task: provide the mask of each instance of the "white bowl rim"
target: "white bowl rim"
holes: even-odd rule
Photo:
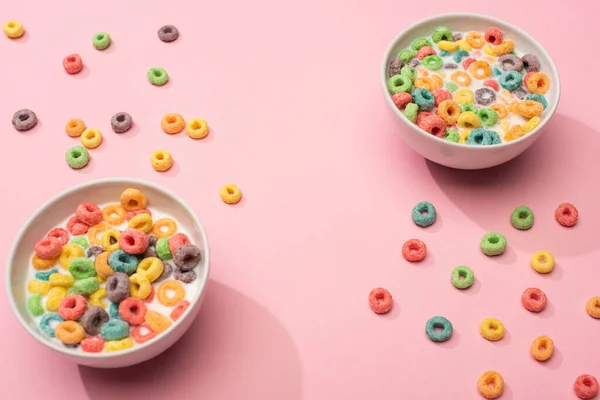
[[[385,52],[381,69],[382,85],[387,104],[394,110],[398,117],[414,130],[434,141],[440,141],[451,146],[455,146],[459,148],[464,148],[475,149],[481,151],[491,151],[511,146],[539,133],[546,124],[553,116],[557,108],[560,101],[561,91],[560,79],[558,71],[551,56],[543,46],[530,34],[524,30],[506,21],[484,14],[459,12],[455,13],[440,14],[425,18],[414,23],[402,30],[392,41]],[[425,132],[416,125],[408,121],[392,101],[387,86],[387,77],[389,65],[388,61],[395,44],[409,31],[419,26],[439,19],[448,18],[463,18],[467,17],[491,20],[509,27],[513,30],[526,37],[539,48],[544,55],[550,62],[549,68],[556,79],[555,85],[557,91],[556,102],[550,106],[546,116],[538,126],[530,133],[512,141],[490,146],[469,146],[448,141]]]
[[[175,327],[181,323],[188,315],[193,315],[192,309],[199,306],[201,297],[205,290],[208,279],[210,267],[210,249],[206,231],[193,210],[182,198],[165,188],[151,182],[139,179],[119,177],[120,178],[101,178],[82,183],[65,190],[54,196],[46,202],[28,218],[13,242],[7,261],[7,273],[6,278],[7,292],[12,310],[23,327],[41,344],[67,356],[91,359],[111,359],[125,357],[138,351],[143,350],[156,344],[176,331]],[[96,353],[80,352],[76,353],[65,347],[43,339],[39,333],[34,331],[17,310],[12,290],[11,279],[12,266],[17,246],[28,227],[53,204],[58,202],[68,195],[88,187],[100,185],[109,183],[117,183],[148,186],[158,191],[165,193],[171,197],[175,198],[192,217],[194,222],[198,226],[201,238],[206,248],[204,256],[206,266],[203,276],[197,278],[202,279],[200,288],[196,294],[196,298],[192,299],[191,304],[184,317],[174,321],[170,328],[155,340],[145,345],[134,346],[131,348],[116,352],[104,352]]]

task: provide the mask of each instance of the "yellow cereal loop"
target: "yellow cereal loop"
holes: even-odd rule
[[[126,216],[126,212],[120,205],[116,204],[105,206],[102,210],[102,216],[104,221],[112,225],[119,225],[125,221]]]
[[[112,228],[104,231],[102,235],[100,240],[102,248],[106,251],[111,252],[118,250],[120,247],[119,243],[120,233],[121,232],[117,230]]]
[[[442,74],[440,73],[436,74],[432,74],[431,78],[434,80],[437,89],[440,89],[444,87],[444,82],[442,76],[439,76]]]
[[[169,318],[162,314],[153,310],[148,310],[145,316],[145,321],[152,330],[158,334],[163,332],[170,327],[172,323]]]
[[[545,274],[550,273],[553,269],[555,262],[553,255],[550,252],[542,250],[534,253],[531,260],[531,264],[534,269],[539,273]]]
[[[470,129],[464,129],[460,131],[459,136],[459,143],[462,144],[466,144],[469,136],[472,130]]]
[[[154,223],[150,232],[158,238],[169,237],[176,233],[177,229],[177,225],[175,221],[169,218],[161,218],[154,222]]]
[[[109,252],[104,252],[95,257],[95,268],[98,276],[105,280],[109,278],[115,272],[108,263],[108,259],[111,253]]]
[[[495,56],[500,56],[511,53],[514,49],[514,42],[511,40],[505,40],[503,43],[497,46],[493,47],[493,52]]]
[[[152,290],[152,287],[150,282],[146,275],[141,273],[135,273],[130,276],[130,296],[138,298],[143,300],[147,298],[150,294]]]
[[[468,86],[470,85],[472,81],[470,76],[466,73],[462,71],[456,71],[450,76],[450,80],[459,86]],[[461,91],[460,89],[457,93]],[[471,101],[468,102],[472,102],[472,99]],[[456,92],[455,95],[456,97]]]
[[[50,289],[48,296],[46,300],[45,305],[47,311],[54,311],[54,312],[58,311],[61,301],[67,296],[68,290],[67,288],[60,286],[55,286]]]
[[[525,135],[526,133],[521,126],[522,125],[515,125],[509,129],[505,136],[505,140],[508,141],[512,141],[517,139]]]
[[[532,131],[541,123],[541,119],[537,116],[536,116],[532,118],[524,124],[523,125],[523,130],[528,133]]]
[[[105,288],[99,288],[99,289],[90,295],[90,297],[89,301],[91,306],[99,306],[103,308],[106,308],[106,306],[103,301],[103,300],[106,296],[106,292]]]
[[[204,119],[200,118],[194,118],[189,120],[186,127],[186,131],[189,137],[196,139],[201,139],[207,136],[209,131],[207,123]]]
[[[222,186],[220,190],[220,195],[223,201],[228,204],[236,204],[241,200],[242,194],[239,188],[232,184],[227,184]]]
[[[467,51],[472,51],[472,48],[465,39],[462,39],[457,42],[460,48],[461,49]]]
[[[508,112],[505,106],[502,105],[497,103],[490,106],[491,109],[495,111],[498,115],[499,120],[500,119],[503,119],[507,117],[508,113]]]
[[[85,252],[82,247],[76,244],[67,244],[62,247],[61,253],[59,257],[59,262],[62,268],[67,269],[72,261],[76,258],[85,257]]]
[[[184,299],[186,294],[185,288],[179,281],[175,280],[169,280],[162,283],[157,289],[156,296],[159,302],[164,305],[168,307],[174,306]]]
[[[466,40],[468,44],[472,47],[476,49],[480,49],[484,46],[485,42],[484,38],[482,34],[478,32],[468,32],[466,36]]]
[[[457,122],[458,126],[464,128],[470,129],[477,128],[481,127],[481,121],[479,117],[473,112],[468,111],[466,112],[462,112],[459,116]]]
[[[480,332],[481,336],[488,340],[492,341],[496,341],[502,339],[504,335],[504,325],[500,320],[492,318],[488,318],[483,320],[480,326]]]
[[[91,128],[87,128],[82,134],[80,138],[81,142],[83,146],[89,149],[93,149],[98,147],[102,142],[102,135],[99,129]]]
[[[420,78],[416,78],[413,84],[415,88],[422,88],[431,91],[436,90],[437,86],[434,80],[430,77],[418,77]]]
[[[133,347],[134,343],[132,337],[128,337],[120,340],[108,341],[105,342],[104,349],[108,352],[116,352],[125,350]]]
[[[165,150],[157,150],[152,153],[151,158],[151,163],[154,169],[159,172],[164,172],[168,170],[172,167],[174,161],[171,153]]]
[[[39,294],[44,296],[47,295],[50,289],[50,285],[48,282],[33,280],[28,283],[28,291],[31,293]]]
[[[68,274],[56,273],[49,276],[49,281],[48,281],[51,287],[56,287],[58,286],[66,288],[72,287],[75,281],[74,277]]]
[[[492,46],[490,44],[486,44],[483,49],[484,53],[490,56],[495,56]]]
[[[88,231],[88,240],[91,245],[102,246],[101,240],[101,236],[106,229],[111,229],[110,225],[102,221],[98,224],[90,227]]]
[[[12,39],[19,38],[24,34],[24,29],[23,25],[19,22],[15,20],[11,20],[6,22],[3,26],[4,34],[5,32],[6,36]]]
[[[55,265],[57,260],[56,258],[48,260],[45,260],[40,258],[36,255],[34,255],[32,259],[32,263],[35,269],[38,270],[46,270],[50,269]]]
[[[459,49],[459,45],[457,42],[445,41],[441,41],[437,43],[439,50],[444,50],[448,52],[455,52]]]
[[[161,260],[155,257],[147,257],[142,260],[138,265],[136,273],[143,275],[147,278],[149,282],[153,282],[160,277],[163,271],[164,266]]]
[[[134,229],[139,230],[145,233],[149,233],[151,231],[153,224],[152,217],[147,213],[141,213],[131,218],[127,226]]]

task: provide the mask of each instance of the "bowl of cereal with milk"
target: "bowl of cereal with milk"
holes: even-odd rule
[[[176,195],[157,185],[139,180],[114,178],[92,181],[67,190],[48,201],[28,220],[16,238],[8,258],[7,273],[7,291],[13,310],[22,326],[39,342],[81,365],[105,368],[125,367],[148,360],[168,349],[186,332],[199,312],[209,273],[209,248],[205,230],[192,209]]]
[[[460,13],[435,16],[420,21],[407,28],[394,39],[385,54],[381,69],[381,83],[387,104],[398,120],[399,131],[408,145],[424,157],[438,164],[459,169],[481,169],[499,165],[516,157],[533,144],[554,114],[560,98],[560,82],[557,70],[549,54],[533,37],[519,28],[495,18],[481,15]]]

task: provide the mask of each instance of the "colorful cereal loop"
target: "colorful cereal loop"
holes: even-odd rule
[[[24,29],[22,24],[19,22],[15,20],[11,20],[6,22],[3,26],[4,34],[5,32],[6,36],[12,39],[20,38],[24,33]]]
[[[103,233],[107,230],[112,228],[110,225],[102,221],[95,225],[90,227],[88,231],[88,240],[91,245],[95,245],[102,246],[101,238]]]
[[[161,275],[163,271],[164,267],[162,261],[155,257],[147,257],[142,260],[138,265],[136,273],[143,275],[151,282],[156,281]]]
[[[584,374],[579,376],[576,380],[574,384],[574,389],[575,393],[579,398],[584,399],[591,399],[595,397],[598,393],[600,389],[600,386],[597,380],[593,375]]]
[[[569,203],[561,203],[557,208],[555,212],[555,217],[560,224],[561,225],[567,227],[572,227],[577,223],[578,219],[578,212],[577,208],[573,205]]]
[[[184,299],[186,294],[185,289],[182,284],[175,280],[166,281],[160,285],[157,291],[157,298],[160,303],[166,306],[170,307],[175,305]],[[170,293],[173,296],[169,296]]]
[[[82,339],[86,336],[85,332],[82,326],[78,323],[74,321],[63,321],[56,325],[55,331],[55,335],[59,340],[65,344],[76,344],[80,343]]]
[[[488,319],[483,320],[480,326],[480,332],[481,336],[490,341],[497,341],[502,339],[504,335],[504,325],[500,320],[491,318],[486,318]]]
[[[126,337],[126,338],[119,340],[114,340],[106,341],[104,344],[104,349],[108,352],[116,352],[125,350],[133,347],[134,343],[132,338],[130,337]]]
[[[455,71],[450,77],[451,81],[453,82],[459,86],[461,86],[465,87],[470,85],[472,81],[471,82],[471,77],[466,73],[462,71]]]
[[[152,227],[151,232],[153,234],[158,238],[169,237],[176,233],[177,229],[177,225],[176,222],[169,218],[162,218],[156,221],[155,221]]]
[[[52,259],[45,260],[36,255],[34,255],[32,259],[32,263],[35,269],[39,271],[47,270],[51,268],[55,265],[57,260],[56,258]],[[64,246],[63,245],[63,250],[61,250],[61,255],[64,250]]]
[[[105,288],[99,288],[99,289],[90,295],[90,297],[89,302],[91,306],[99,306],[106,309],[106,305],[103,301],[106,296],[106,292]]]
[[[74,283],[76,279],[72,276],[67,274],[55,273],[50,276],[48,281],[51,287],[61,286],[62,287],[67,288],[71,287]]]
[[[477,385],[479,393],[486,399],[495,399],[501,396],[503,392],[504,388],[504,381],[502,376],[498,373],[494,371],[488,371],[481,375],[478,381]]]
[[[596,296],[598,297],[591,297],[586,304],[586,310],[589,315],[593,318],[598,319],[600,319],[600,297]]]
[[[494,47],[493,50],[494,55],[499,57],[500,56],[511,53],[514,49],[514,42],[511,40],[506,40],[501,44],[497,46]]]
[[[51,288],[46,299],[45,306],[48,311],[57,312],[63,299],[67,296],[68,292],[67,288],[59,286]]]
[[[460,104],[473,103],[474,99],[474,94],[471,90],[467,89],[459,89],[454,93],[453,97],[454,101]]]
[[[468,32],[466,36],[466,41],[472,48],[479,49],[481,48],[485,45],[485,41],[483,35],[477,32]]]
[[[185,311],[189,308],[190,304],[190,302],[186,300],[183,300],[177,304],[172,311],[170,315],[171,319],[175,321],[177,321]]]
[[[472,47],[471,46],[465,39],[462,39],[457,42],[460,48],[461,49],[468,52],[472,51]]]
[[[80,119],[72,119],[67,122],[67,123],[65,127],[65,131],[69,137],[80,137],[82,134],[86,129],[85,122]]]
[[[519,125],[515,125],[509,129],[504,138],[507,142],[515,140],[525,135],[526,133],[523,128]]]
[[[469,129],[479,128],[481,125],[481,121],[479,117],[475,113],[471,112],[463,112],[458,116],[457,123],[460,127],[464,128]]]
[[[531,75],[527,81],[526,85],[529,91],[533,94],[537,94],[541,95],[545,94],[548,90],[550,86],[550,81],[548,77],[544,72],[538,72]]]
[[[83,351],[93,353],[101,352],[104,348],[104,340],[98,335],[94,336],[89,336],[83,339],[80,344]]]
[[[209,131],[208,124],[204,119],[200,118],[194,118],[187,122],[186,131],[189,137],[193,139],[203,139],[208,135]]]
[[[137,326],[133,329],[131,334],[133,339],[136,343],[141,344],[146,342],[156,337],[156,333],[152,331],[152,330],[146,322],[142,324]]]
[[[109,278],[115,272],[108,263],[108,260],[111,253],[109,252],[104,252],[95,257],[95,268],[97,273],[99,277],[103,278],[105,280]]]
[[[149,296],[152,290],[151,284],[145,274],[135,273],[129,277],[131,283],[130,288],[130,296],[143,300]]]
[[[439,50],[444,50],[448,52],[455,52],[460,49],[459,48],[459,44],[457,42],[445,41],[441,41],[437,43]]]
[[[47,295],[50,289],[50,285],[48,282],[33,280],[28,283],[28,291],[31,293],[43,295]]]
[[[444,87],[444,82],[442,78],[439,74],[432,74],[431,77],[435,83],[437,89],[440,89]]]
[[[532,357],[538,361],[545,361],[549,359],[553,354],[554,348],[554,344],[553,340],[549,337],[544,335],[545,336],[540,336],[535,339],[532,344],[530,349]]]
[[[491,75],[492,71],[490,66],[487,62],[479,60],[472,63],[469,67],[469,71],[474,78],[480,80],[487,78]]]
[[[123,208],[127,211],[134,211],[142,209],[146,209],[147,205],[147,200],[143,193],[139,190],[130,188],[125,190],[120,196],[120,203]]]
[[[158,312],[150,310],[146,314],[145,319],[146,323],[147,323],[151,330],[158,334],[163,332],[170,327],[172,323],[169,318]]]
[[[87,128],[81,135],[80,139],[83,146],[89,149],[93,149],[98,147],[102,142],[102,136],[101,132],[97,129],[93,128]]]
[[[403,244],[402,250],[402,254],[405,259],[410,262],[418,262],[423,260],[426,256],[427,248],[424,242],[420,240],[416,239],[410,239]]]
[[[543,111],[543,105],[537,101],[531,100],[524,100],[519,102],[517,106],[517,112],[521,115],[526,118],[531,118],[540,115]]]
[[[28,298],[28,308],[30,312],[33,316],[39,316],[43,315],[45,311],[41,304],[41,295],[37,294],[34,294]]]
[[[499,120],[500,119],[503,119],[507,117],[508,116],[508,112],[505,106],[497,103],[489,107],[493,110],[497,112]]]
[[[102,216],[104,221],[112,225],[119,225],[125,221],[126,211],[119,205],[113,204],[105,206],[102,210]]]
[[[104,250],[108,252],[112,252],[117,250],[120,248],[119,245],[120,231],[112,228],[104,231],[101,237],[101,244]]]
[[[525,123],[524,123],[522,127],[524,131],[528,133],[532,131],[541,123],[541,119],[537,116],[535,116]]]
[[[165,150],[157,150],[152,153],[151,158],[151,163],[154,169],[159,172],[164,172],[168,170],[172,167],[174,161],[171,153]]]
[[[553,270],[555,262],[553,255],[549,251],[541,250],[543,251],[538,251],[533,254],[531,260],[531,266],[539,273],[545,274],[549,273]]]
[[[230,204],[235,204],[239,202],[242,198],[242,194],[240,190],[236,185],[231,184],[227,184],[222,186],[219,193],[220,193],[221,198],[225,203]]]
[[[447,125],[451,125],[455,124],[458,120],[459,116],[461,112],[460,106],[455,102],[451,100],[443,100],[439,105],[437,110],[437,114],[442,118]]]
[[[169,113],[164,116],[161,121],[161,126],[164,132],[168,134],[176,134],[181,132],[185,127],[185,122],[183,118],[180,114],[174,113]]]
[[[128,227],[141,231],[148,234],[151,230],[153,225],[152,217],[146,213],[142,213],[137,215],[130,219],[128,223]]]
[[[436,90],[437,86],[434,80],[430,77],[418,77],[414,82],[414,87],[417,88],[421,88],[425,89],[429,91]]]

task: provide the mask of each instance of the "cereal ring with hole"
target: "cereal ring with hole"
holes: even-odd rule
[[[419,51],[422,47],[427,46],[432,46],[431,42],[426,38],[424,37],[419,37],[414,40],[411,44],[411,48],[415,51]]]
[[[474,95],[472,91],[468,89],[458,89],[454,94],[453,98],[455,102],[459,104],[463,104],[472,103],[474,100]]]
[[[407,106],[406,105],[412,102],[412,97],[409,93],[403,93],[405,92],[400,93],[397,93],[391,96],[392,100],[398,109],[403,109]],[[415,86],[417,80],[421,79],[422,78],[418,78],[415,82]],[[422,86],[417,86],[420,87]]]
[[[502,234],[495,232],[491,232],[484,235],[481,241],[480,246],[483,253],[489,256],[494,256],[501,255],[505,251],[507,243],[506,238]]]
[[[506,40],[501,44],[494,47],[493,48],[493,52],[495,56],[499,57],[503,55],[511,53],[514,49],[514,42],[511,40]]]
[[[119,245],[120,231],[111,228],[106,230],[102,235],[101,240],[101,244],[104,250],[108,252],[112,252],[119,249]]]
[[[503,71],[512,71],[521,72],[524,66],[522,60],[518,57],[512,54],[505,54],[498,58],[498,62]]]
[[[442,118],[437,115],[430,115],[426,118],[425,118],[418,124],[420,128],[429,133],[437,137],[442,138],[445,136],[446,128],[446,124]]]
[[[586,310],[588,314],[592,317],[596,319],[600,319],[600,297],[592,297],[586,304]]]
[[[12,120],[13,127],[18,131],[27,131],[33,128],[37,123],[37,117],[35,113],[31,110],[27,109],[21,109],[14,113]]]
[[[153,257],[149,257],[143,259],[139,264],[135,273],[143,275],[151,282],[155,281],[162,275],[164,267],[163,262],[157,258]]]
[[[133,339],[136,343],[141,344],[146,342],[156,337],[156,333],[152,331],[148,324],[144,322],[133,329],[131,335]]]
[[[416,52],[410,49],[404,49],[406,50],[402,50],[398,55],[398,58],[402,60],[405,63],[407,63],[416,56]]]
[[[157,291],[156,296],[159,302],[164,305],[168,307],[174,306],[185,298],[186,292],[184,286],[176,280],[169,280],[162,283],[159,287]]]
[[[140,191],[136,189],[129,188],[124,191],[120,196],[120,201],[121,207],[127,211],[135,211],[140,210],[146,208],[148,203],[146,198],[144,194]]]
[[[122,301],[119,306],[118,310],[120,318],[128,323],[132,326],[141,325],[145,320],[145,315],[148,310],[144,302],[138,298],[131,297]]]
[[[519,102],[517,106],[517,112],[521,115],[526,118],[531,118],[540,115],[543,111],[543,105],[537,101],[531,100],[524,100]]]
[[[369,297],[369,304],[371,308],[375,313],[380,314],[384,314],[390,311],[392,307],[393,303],[393,299],[390,293],[386,289],[382,288],[375,288],[370,292]]]
[[[136,270],[138,265],[138,260],[134,255],[126,253],[123,249],[121,249],[111,253],[108,259],[108,263],[112,269],[116,272],[121,272],[129,275],[133,274]]]
[[[145,274],[134,273],[130,277],[130,296],[140,299],[146,299],[150,294],[152,290],[151,284]]]
[[[423,65],[427,68],[432,71],[435,71],[441,69],[443,65],[443,61],[442,60],[439,56],[435,55],[427,55],[422,61]]]
[[[185,311],[189,308],[190,304],[190,302],[186,300],[183,300],[177,304],[172,311],[170,315],[171,319],[175,321],[177,321]]]
[[[461,114],[461,110],[459,104],[451,100],[444,100],[438,105],[437,113],[447,125],[452,125],[457,123],[459,115]]]
[[[143,232],[136,229],[128,228],[121,233],[119,240],[120,248],[126,253],[135,255],[144,253],[148,247],[149,241],[148,236]]]
[[[48,233],[47,237],[52,237],[56,238],[61,246],[61,247],[68,243],[69,239],[69,234],[65,229],[59,228],[54,228]]]
[[[432,55],[437,55],[437,52],[432,47],[428,46],[423,46],[422,48],[417,51],[417,58],[418,60],[422,60],[426,57]]]
[[[473,129],[467,140],[467,144],[472,145],[491,145],[500,144],[501,140],[497,133],[493,131],[482,128],[476,128],[478,129]]]
[[[598,393],[600,389],[599,383],[595,377],[587,374],[579,375],[574,384],[574,390],[577,396],[582,399],[591,399],[595,397]]]
[[[171,153],[165,150],[157,150],[152,153],[151,158],[151,163],[154,169],[159,172],[164,172],[168,170],[172,167],[174,161]]]
[[[143,232],[147,234],[151,231],[153,224],[152,218],[150,214],[146,213],[140,213],[129,220],[128,224],[128,228],[136,229]]]
[[[37,242],[34,247],[35,252],[38,257],[43,260],[52,260],[61,255],[62,249],[61,242],[55,237],[47,237]]]
[[[100,32],[96,34],[95,34],[93,38],[93,46],[98,50],[104,50],[110,46],[111,42],[111,38],[109,34],[104,32]]]
[[[220,192],[220,196],[223,201],[227,204],[235,204],[239,202],[242,198],[242,194],[240,190],[236,185],[230,184],[226,184],[221,187]]]
[[[431,203],[424,201],[425,202],[420,202],[415,205],[412,211],[412,219],[415,224],[420,227],[427,227],[431,225],[435,222],[436,218],[436,209]]]
[[[167,73],[163,68],[155,67],[156,68],[151,68],[147,73],[147,77],[149,82],[153,85],[158,86],[162,86],[164,85],[169,81],[169,77]]]
[[[471,83],[471,77],[466,73],[462,71],[455,71],[450,77],[451,81],[453,82],[459,86],[463,86],[465,87],[470,85]]]
[[[474,94],[475,100],[476,103],[483,106],[487,106],[493,104],[496,100],[496,95],[494,91],[486,87],[482,87],[482,88],[477,89]]]
[[[176,134],[181,132],[185,127],[185,123],[184,119],[180,114],[176,113],[169,113],[164,116],[161,121],[161,126],[164,132],[168,134]]]
[[[104,348],[104,340],[99,336],[88,336],[81,341],[81,347],[84,352],[92,353],[96,353],[101,352]]]
[[[501,375],[494,371],[488,371],[483,374],[480,377],[477,384],[479,393],[486,399],[495,399],[501,396],[503,392],[504,388],[504,381]]]
[[[457,130],[453,128],[448,128],[446,132],[446,135],[443,139],[451,142],[458,143],[459,139],[459,134]]]
[[[498,28],[494,27],[490,27],[485,31],[484,36],[485,40],[489,43],[493,45],[498,45],[502,43],[503,39],[503,35],[502,31]]]
[[[104,207],[101,212],[103,220],[108,223],[112,225],[119,225],[124,222],[126,214],[125,210],[119,205],[113,204]]]
[[[62,321],[56,326],[55,331],[55,335],[62,343],[67,344],[76,344],[80,343],[83,338],[85,338],[85,332],[82,326],[78,323],[74,321]]]
[[[46,313],[40,318],[39,325],[40,330],[48,337],[55,337],[55,329],[50,324],[54,322],[59,323],[65,321],[59,314],[55,313]]]
[[[451,100],[453,96],[451,92],[449,90],[443,89],[437,89],[432,92],[435,100],[434,106],[438,107],[440,103],[446,100]]]
[[[431,110],[434,106],[435,102],[435,98],[431,92],[425,89],[421,88],[416,88],[418,89],[413,90],[412,95],[414,103],[418,105],[421,110]]]
[[[125,112],[119,112],[111,117],[111,127],[114,132],[120,134],[126,132],[131,128],[133,123],[131,115]]]
[[[504,325],[500,320],[492,318],[488,318],[483,320],[480,326],[480,333],[482,337],[490,341],[497,341],[502,339],[504,335]]]
[[[12,39],[20,38],[24,34],[24,30],[23,25],[19,22],[15,20],[11,20],[6,22],[3,26],[4,34],[5,32],[6,36]]]
[[[103,233],[108,229],[112,229],[110,225],[102,221],[99,222],[99,223],[90,227],[88,231],[88,237],[89,243],[93,245],[97,245],[102,246],[101,238]]]
[[[80,221],[78,217],[75,215],[70,218],[67,223],[66,227],[69,232],[73,235],[78,236],[78,235],[82,235],[88,232],[89,227],[90,226]]]
[[[89,162],[90,157],[89,153],[85,147],[81,146],[73,146],[68,149],[65,155],[65,158],[68,165],[70,167],[73,169],[80,169],[85,167]]]
[[[76,74],[80,72],[82,70],[83,66],[82,60],[80,55],[76,54],[72,54],[67,56],[63,59],[63,66],[65,70],[68,74]]]
[[[549,337],[544,335],[536,338],[533,342],[530,349],[532,357],[538,361],[545,361],[549,359],[553,355],[554,347],[554,341]]]
[[[163,332],[171,326],[172,324],[168,317],[158,312],[150,310],[146,313],[145,320],[150,329],[156,333],[159,334]]]
[[[187,284],[187,283],[191,283],[193,281],[197,278],[197,275],[194,270],[186,271],[182,271],[178,268],[175,268],[175,270],[173,274],[173,277],[177,280]]]
[[[109,321],[103,324],[100,329],[100,334],[104,340],[119,340],[127,337],[129,333],[129,327],[128,323],[120,319],[110,319]]]
[[[496,92],[500,90],[500,88],[498,82],[492,79],[487,79],[489,80],[484,81],[483,85],[491,88]]]
[[[414,80],[414,87],[417,88],[421,88],[430,91],[434,90],[437,86],[433,78],[429,77],[420,77]],[[397,93],[392,96],[405,95],[409,95],[410,99],[404,106],[409,103],[412,102],[412,97],[411,95],[407,93],[401,92],[402,93]],[[407,99],[406,97],[403,98]]]
[[[561,203],[557,208],[555,213],[555,217],[560,224],[561,225],[567,227],[572,227],[577,223],[578,219],[578,211],[576,207],[569,203]]]
[[[79,246],[75,244],[68,244],[63,246],[59,259],[59,263],[64,269],[68,269],[72,261],[80,257],[85,257],[85,251]]]
[[[67,291],[70,296],[71,294],[90,295],[99,289],[99,283],[96,277],[90,277],[84,279],[76,280],[72,287]]]
[[[544,292],[537,288],[528,288],[523,292],[521,300],[522,304],[527,311],[536,312],[541,312],[546,306],[547,301],[547,297]]]
[[[33,280],[28,282],[28,292],[32,293],[36,293],[44,296],[48,294],[50,290],[50,285],[48,282]]]
[[[129,296],[131,283],[129,277],[125,273],[119,272],[115,272],[114,274],[108,277],[105,288],[106,292],[106,297],[113,303],[119,303]]]
[[[202,257],[201,251],[199,247],[192,244],[184,244],[179,246],[173,254],[173,262],[182,272],[186,272],[191,270],[197,266],[200,262]]]
[[[480,80],[487,78],[491,75],[492,71],[490,66],[487,62],[480,60],[474,62],[469,65],[469,71],[474,78]]]
[[[499,120],[500,119],[503,119],[507,117],[508,116],[508,112],[505,106],[501,104],[496,103],[496,104],[491,105],[490,108],[495,111],[498,115]]]
[[[102,142],[102,134],[100,130],[93,128],[88,128],[81,134],[80,139],[83,146],[88,149],[93,149],[99,147]]]
[[[166,25],[161,27],[158,31],[158,36],[160,40],[167,43],[170,42],[177,40],[179,33],[178,29],[175,26],[171,25]]]
[[[515,209],[511,215],[511,222],[513,226],[517,229],[522,230],[526,230],[531,228],[534,222],[534,216],[533,211],[528,207],[524,206],[520,206]]]
[[[432,115],[431,113],[426,111],[421,111],[423,112],[419,112],[417,116],[416,123],[418,125],[420,125],[424,119]]]
[[[526,85],[530,93],[542,95],[546,93],[550,86],[550,81],[548,77],[545,73],[541,72],[536,72],[531,75],[528,79]]]
[[[533,254],[531,260],[531,266],[539,273],[545,274],[549,273],[553,270],[555,262],[553,255],[549,251],[541,250],[543,251],[538,251]]]
[[[473,112],[468,111],[466,112],[462,112],[457,119],[457,123],[459,127],[470,129],[477,128],[481,127],[481,121],[479,117]]]
[[[390,77],[387,82],[388,91],[392,94],[403,92],[408,92],[408,93],[412,90],[413,84],[413,79],[405,74],[401,73],[401,74]],[[403,72],[407,66],[404,66],[402,69]]]
[[[403,60],[399,58],[394,58],[396,59],[391,60],[388,67],[388,77],[394,76],[395,75],[400,74],[401,69],[404,65],[404,61]]]
[[[98,224],[102,221],[102,213],[99,207],[92,203],[86,202],[82,202],[76,209],[76,215],[80,221],[90,226]]]
[[[536,94],[529,94],[525,96],[525,100],[532,100],[540,103],[541,104],[542,104],[544,110],[546,109],[548,105],[547,101],[544,97],[544,96]]]
[[[104,252],[103,248],[100,246],[95,246],[97,245],[89,247],[90,248],[86,251],[86,255],[88,258],[92,258],[94,259],[102,253]],[[86,243],[87,245],[87,241],[86,239]]]
[[[425,258],[427,250],[425,243],[420,240],[416,239],[410,239],[404,243],[402,249],[402,253],[404,257],[407,261],[414,262],[422,261]]]
[[[490,127],[496,124],[498,120],[498,115],[495,111],[490,108],[482,108],[482,109],[478,111],[478,116],[480,119],[482,124],[487,127]]]
[[[425,330],[427,335],[431,341],[436,342],[444,342],[450,339],[453,329],[452,325],[450,321],[444,317],[438,316],[434,316],[427,321]],[[436,329],[441,329],[441,331],[437,331]]]
[[[521,57],[521,62],[522,60],[523,67],[528,73],[531,72],[539,72],[541,67],[541,64],[539,59],[536,55],[532,54],[526,54]]]
[[[102,307],[98,306],[92,306],[82,315],[80,321],[81,325],[86,333],[90,335],[96,335],[100,334],[101,328],[102,325],[108,322],[110,318],[108,313]]]
[[[95,261],[95,268],[96,272],[102,279],[107,280],[111,275],[115,273],[109,264],[109,258],[111,254],[110,252],[102,252],[96,256]]]
[[[65,131],[69,137],[79,137],[85,131],[86,127],[84,122],[80,119],[72,119],[67,122],[67,123],[65,127]]]
[[[434,43],[438,43],[441,41],[452,41],[453,39],[453,35],[450,29],[446,27],[442,26],[441,27],[437,27],[432,34],[432,39]]]
[[[73,294],[65,297],[60,304],[59,309],[59,314],[62,318],[66,320],[70,320],[74,321],[79,319],[84,313],[87,309],[87,303],[86,298],[79,294]]]
[[[511,127],[504,137],[507,142],[515,140],[523,136],[527,133],[520,125],[516,125],[512,127]]]
[[[40,258],[36,255],[34,255],[32,259],[32,263],[35,269],[39,271],[47,270],[51,268],[55,265],[57,260],[56,258],[52,259],[46,260]],[[61,254],[63,250],[62,249]]]
[[[472,270],[466,266],[462,265],[464,266],[459,266],[453,269],[451,277],[451,281],[454,287],[458,289],[466,289],[472,286],[474,279],[474,274]]]
[[[485,41],[483,35],[477,32],[468,32],[466,36],[466,42],[473,48],[478,49],[482,48],[485,44]]]
[[[35,279],[43,281],[49,281],[49,277],[53,274],[58,273],[58,269],[57,268],[53,268],[53,269],[46,271],[40,271],[35,274]]]
[[[172,254],[174,254],[177,249],[181,246],[185,244],[190,244],[190,241],[188,237],[183,233],[177,233],[169,238],[168,241],[168,246],[171,253]]]

